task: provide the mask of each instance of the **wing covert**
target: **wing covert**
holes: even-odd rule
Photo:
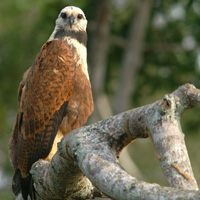
[[[49,152],[55,136],[62,120],[65,108],[74,88],[74,81],[76,73],[76,67],[73,55],[73,51],[66,46],[61,40],[53,40],[48,42],[43,46],[39,55],[38,56],[36,61],[29,71],[25,83],[21,89],[19,101],[19,116],[16,128],[18,129],[18,141],[17,139],[18,147],[18,167],[21,171],[22,177],[26,177],[26,173],[30,170],[31,165],[40,158],[45,158]]]

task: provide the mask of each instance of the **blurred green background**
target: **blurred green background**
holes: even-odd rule
[[[23,74],[32,64],[41,47],[49,37],[53,30],[56,18],[63,7],[70,5],[78,6],[84,11],[88,21],[88,60],[95,104],[95,111],[88,123],[93,122],[132,108],[148,104],[160,99],[167,93],[172,92],[184,83],[191,83],[200,89],[200,45],[200,1],[186,0],[170,0],[166,1],[156,0],[88,0],[82,1],[68,0],[31,1],[25,0],[8,0],[0,2],[0,199],[11,199],[15,196],[11,193],[11,179],[13,172],[8,157],[8,144],[17,111],[17,90]],[[162,185],[167,185],[163,176],[150,139],[141,139],[130,145],[127,152],[136,165],[139,172],[131,172],[138,177],[150,182],[156,182]],[[198,154],[200,135],[200,111],[198,107],[188,111],[182,116],[181,123],[196,179],[200,184],[200,158]],[[123,161],[123,168],[127,161]]]

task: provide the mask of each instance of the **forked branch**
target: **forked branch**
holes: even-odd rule
[[[180,115],[187,109],[200,105],[200,90],[196,89],[193,85],[187,84],[180,87],[174,92],[168,95],[165,95],[163,99],[152,104],[127,111],[91,125],[77,129],[72,132],[62,139],[57,152],[50,163],[41,160],[35,163],[32,167],[32,172],[38,199],[83,199],[90,198],[93,193],[93,186],[91,182],[105,194],[113,199],[125,200],[138,199],[171,199],[200,199],[200,193],[195,179],[192,170],[180,125]],[[121,169],[117,162],[118,157],[120,152],[124,147],[137,138],[145,138],[150,136],[155,146],[157,157],[160,161],[162,169],[170,187],[162,187],[157,184],[152,184],[140,181],[131,176]]]

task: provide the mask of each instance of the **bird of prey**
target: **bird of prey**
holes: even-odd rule
[[[56,21],[55,29],[47,42],[42,47],[40,52],[31,68],[26,71],[20,84],[18,92],[18,112],[9,145],[9,151],[11,163],[15,171],[13,179],[12,188],[15,195],[17,195],[21,192],[24,200],[29,196],[34,199],[33,185],[30,170],[33,163],[40,159],[50,160],[57,148],[57,143],[61,138],[72,130],[82,126],[94,109],[90,82],[88,73],[86,44],[87,40],[87,35],[86,31],[87,23],[86,17],[81,9],[73,6],[69,6],[62,9]]]

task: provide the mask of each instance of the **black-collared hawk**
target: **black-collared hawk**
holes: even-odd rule
[[[87,40],[87,32],[86,34],[87,21],[83,11],[79,8],[70,6],[62,9],[56,21],[56,25],[54,30],[48,41],[43,45],[40,52],[31,68],[26,71],[20,84],[18,92],[18,111],[12,135],[9,146],[10,159],[15,172],[12,185],[13,192],[17,195],[21,192],[24,199],[27,199],[29,194],[32,200],[34,199],[31,189],[32,180],[30,170],[33,163],[40,159],[52,160],[51,159],[57,149],[57,143],[61,138],[72,130],[81,127],[86,121],[93,110],[93,101],[90,82],[88,73],[86,44]]]

